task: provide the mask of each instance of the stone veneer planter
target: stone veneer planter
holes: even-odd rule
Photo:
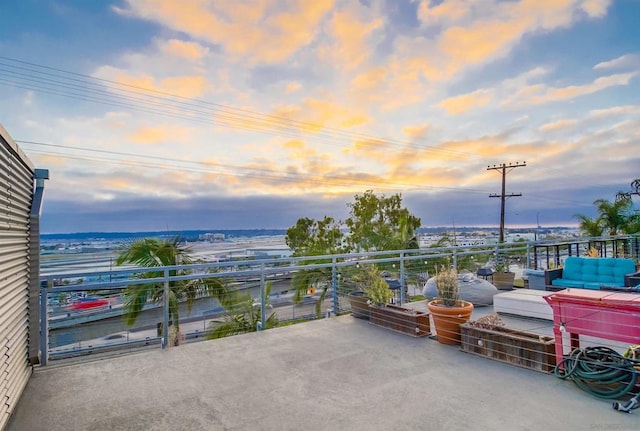
[[[555,345],[554,338],[508,328],[490,329],[478,328],[466,323],[460,326],[461,334],[461,347],[463,351],[525,368],[548,373],[553,371],[555,367]]]
[[[415,337],[423,337],[431,334],[429,313],[427,312],[406,308],[399,306],[389,304],[384,306],[369,305],[369,321],[371,324],[389,329]]]

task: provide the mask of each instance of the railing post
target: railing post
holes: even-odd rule
[[[161,347],[164,349],[168,347],[169,335],[169,274],[169,270],[165,268],[164,273],[164,280],[163,303],[163,326]],[[180,324],[177,321],[176,324]]]
[[[400,268],[400,305],[403,305],[405,302],[405,267],[404,262],[405,264],[404,255],[404,251],[403,251],[401,252],[400,253],[400,264],[399,262]]]
[[[49,327],[48,322],[49,318],[48,313],[48,298],[49,284],[52,284],[52,280],[47,280],[45,285],[40,287],[40,363],[42,366],[46,366],[48,362],[48,349]]]
[[[337,264],[337,260],[334,256],[332,259],[332,289],[333,309],[336,314],[339,312],[338,289],[338,277]]]
[[[457,257],[456,250],[454,247],[451,252],[452,254],[452,265],[453,269],[457,271]]]
[[[265,301],[266,303],[265,292],[266,283],[265,276],[265,268],[264,264],[265,263],[261,264],[260,287],[261,294],[260,297],[261,298],[260,303],[260,307],[261,313],[260,322],[257,328],[258,331],[262,330],[266,325],[265,312]]]

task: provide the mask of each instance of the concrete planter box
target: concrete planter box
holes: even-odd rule
[[[467,323],[460,326],[461,332],[462,350],[466,352],[537,371],[548,373],[552,372],[556,366],[555,355],[555,341],[553,337],[548,337],[522,331],[507,328],[491,329],[477,328]]]
[[[423,337],[431,334],[429,313],[424,311],[414,310],[390,304],[385,306],[379,306],[373,305],[369,306],[369,322],[374,325],[386,328],[398,332],[415,337]]]

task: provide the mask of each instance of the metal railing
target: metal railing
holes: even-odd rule
[[[260,317],[255,330],[266,328],[268,312],[277,312],[280,322],[328,316],[348,312],[350,307],[346,299],[349,292],[354,289],[349,276],[361,265],[374,264],[399,286],[395,291],[395,302],[403,304],[412,296],[420,294],[425,278],[443,265],[473,272],[500,259],[506,260],[515,269],[540,268],[537,253],[543,246],[552,251],[559,264],[564,256],[579,254],[596,241],[603,245],[605,255],[623,254],[637,259],[640,246],[639,235],[610,238],[578,238],[560,242],[540,241],[533,243],[521,242],[501,244],[446,247],[271,259],[259,259],[148,268],[130,268],[107,271],[51,274],[41,278],[40,303],[41,318],[40,328],[41,334],[40,357],[42,366],[55,359],[158,345],[164,348],[170,345],[169,291],[175,283],[193,280],[219,278],[232,290],[251,294]],[[179,325],[190,325],[182,334],[185,342],[206,337],[212,328],[233,316],[234,310],[224,310],[218,301],[201,291],[197,299],[196,314],[180,318]],[[162,286],[162,301],[147,302],[135,326],[130,327],[123,322],[126,296],[125,289],[148,284]],[[315,289],[295,295],[292,277],[299,271],[320,270],[324,273]],[[68,305],[79,304],[89,295],[97,297],[96,307],[70,309]],[[161,277],[141,278],[144,274],[162,272]],[[268,281],[273,285],[271,296],[265,293]],[[112,281],[86,281],[99,276]],[[189,311],[185,303],[181,303],[183,312]]]

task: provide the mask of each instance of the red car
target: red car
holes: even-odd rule
[[[109,300],[100,298],[92,297],[82,298],[79,302],[70,305],[69,308],[71,310],[84,310],[107,306],[109,305]]]

